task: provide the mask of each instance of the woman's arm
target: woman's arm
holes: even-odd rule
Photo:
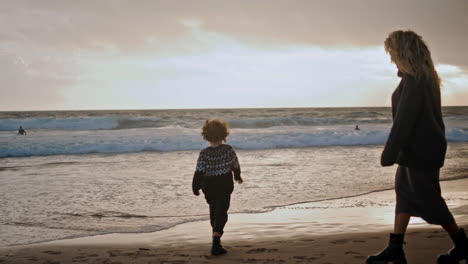
[[[396,112],[392,127],[381,157],[381,166],[390,166],[396,163],[398,154],[410,136],[421,110],[423,101],[423,89],[425,88],[420,86],[414,77],[407,75],[405,75],[402,89],[398,103]]]

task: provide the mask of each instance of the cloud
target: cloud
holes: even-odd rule
[[[0,12],[0,16],[5,23],[1,24],[0,41],[4,43],[22,43],[46,47],[59,52],[69,52],[79,49],[105,49],[111,46],[115,46],[124,49],[130,49],[139,48],[150,38],[169,40],[185,31],[185,26],[180,23],[176,14],[166,14],[163,5],[147,7],[131,1],[23,1],[8,1]]]
[[[458,67],[450,65],[438,65],[437,70],[442,80],[442,86],[441,90],[443,98],[443,105],[466,105],[468,101],[468,75]]]
[[[190,46],[210,47],[202,52],[161,57],[158,53],[129,54],[116,51],[100,52],[98,56],[93,53],[75,58],[77,72],[81,72],[80,81],[69,89],[66,98],[68,102],[81,101],[92,105],[80,105],[86,108],[97,105],[96,98],[107,108],[132,108],[137,107],[154,108],[258,107],[299,106],[347,106],[370,105],[388,105],[390,94],[397,82],[396,71],[382,47],[356,48],[323,48],[318,46],[302,45],[271,49],[258,49],[223,34],[203,31],[195,27],[189,36],[173,43],[174,48],[185,50],[188,41]]]
[[[49,58],[38,59],[25,61],[22,57],[16,54],[4,54],[0,53],[1,90],[2,94],[0,101],[3,110],[32,110],[53,109],[60,108],[61,97],[59,92],[61,88],[70,84],[70,80],[62,75],[57,61],[53,61]],[[51,69],[54,71],[49,72]]]
[[[393,1],[373,0],[348,1],[344,0],[311,1],[307,0],[295,1],[267,0],[249,1],[245,0],[229,1],[204,0],[198,1],[124,1],[120,0],[86,1],[19,1],[7,1],[0,12],[2,19],[0,34],[0,42],[26,42],[36,45],[44,45],[61,50],[106,48],[110,45],[125,49],[142,48],[150,39],[163,44],[186,33],[188,27],[182,22],[188,20],[199,21],[201,27],[207,31],[225,33],[247,42],[259,42],[264,44],[297,43],[328,46],[374,46],[381,45],[388,33],[396,29],[413,29],[420,33],[430,44],[439,63],[468,67],[468,36],[465,31],[468,26],[468,2],[461,0],[440,1],[436,0],[397,0]]]
[[[468,34],[464,34],[468,26],[468,2],[463,0],[423,0],[405,1],[362,0],[358,1],[336,0],[321,1],[297,0],[220,1],[216,0],[184,1],[146,0],[134,1],[112,0],[92,1],[52,0],[34,1],[3,1],[0,14],[0,69],[7,73],[0,76],[2,95],[0,102],[3,109],[36,109],[99,107],[150,107],[151,103],[126,90],[126,85],[166,100],[163,105],[171,106],[173,98],[164,96],[167,85],[182,85],[182,81],[168,80],[172,78],[187,78],[191,81],[200,72],[207,80],[198,79],[199,87],[223,87],[232,76],[242,78],[253,72],[260,74],[255,81],[260,84],[269,77],[282,78],[274,65],[283,63],[295,71],[296,85],[314,72],[313,68],[294,67],[280,52],[296,50],[289,55],[300,54],[300,47],[333,51],[324,54],[342,56],[351,60],[343,63],[348,63],[335,78],[346,80],[346,74],[360,74],[349,70],[357,59],[350,54],[340,54],[338,50],[360,53],[380,47],[388,33],[397,29],[413,29],[425,38],[432,50],[436,63],[455,67],[465,75],[468,68]],[[383,101],[381,93],[374,93],[370,86],[387,87],[389,80],[367,80],[374,78],[361,75],[368,83],[355,91],[372,91],[364,95],[379,103]],[[264,105],[305,104],[305,99],[271,95],[259,100],[258,106]],[[446,87],[456,87],[450,95],[456,102],[456,94],[465,92],[464,82],[457,82],[450,76],[451,80],[446,82]],[[346,104],[348,89],[335,94],[336,102]],[[151,68],[151,61],[162,66],[157,71]],[[97,96],[87,100],[83,91]],[[332,68],[337,66],[324,63],[324,67]],[[272,86],[282,82],[272,80]],[[114,90],[105,89],[112,84]],[[309,63],[303,67],[315,67]],[[105,100],[110,96],[114,101]],[[248,49],[250,53],[242,55]],[[363,64],[369,61],[359,60]]]

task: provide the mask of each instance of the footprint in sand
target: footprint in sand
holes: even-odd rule
[[[60,262],[58,261],[52,261],[48,260],[42,263],[43,264],[60,264]]]
[[[122,264],[124,263],[118,262],[108,262],[108,260],[106,260],[106,261],[102,263],[107,264]]]
[[[293,256],[294,259],[307,260],[309,261],[316,260],[320,259],[324,257],[324,254],[320,254],[319,256],[313,256],[309,257],[305,256]]]
[[[331,242],[331,243],[336,244],[343,244],[347,243],[351,241],[350,239],[339,239],[341,240],[336,240]]]
[[[305,259],[308,257],[304,256],[293,256],[293,258],[298,259]]]
[[[88,263],[89,261],[87,257],[85,256],[77,256],[72,258],[72,262],[84,262]]]
[[[108,253],[110,257],[125,256],[130,257],[134,257],[138,255],[138,253],[132,252],[122,252],[119,250],[112,250],[108,251]]]
[[[446,237],[446,234],[438,234],[436,235],[430,235],[425,238],[439,238]]]
[[[352,258],[359,259],[365,259],[368,257],[364,256],[360,255],[361,256],[355,256]]]
[[[45,253],[53,255],[57,255],[61,254],[61,251],[57,251],[49,250],[47,251],[43,251],[43,253]]]
[[[283,263],[287,262],[285,260],[273,259],[263,259],[263,261],[262,259],[263,263],[270,263],[268,264],[273,263]]]
[[[278,251],[278,249],[274,249],[273,247],[273,249],[261,248],[254,248],[256,249],[252,249],[245,252],[248,253],[254,253],[269,252],[273,252]]]
[[[344,253],[346,254],[344,255],[354,255],[353,258],[358,259],[363,259],[367,257],[360,254],[362,253],[360,253],[352,251],[348,251]]]

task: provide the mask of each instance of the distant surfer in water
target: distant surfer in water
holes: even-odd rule
[[[21,125],[20,127],[17,134],[20,135],[27,135],[26,129],[25,131]]]
[[[360,130],[359,126],[357,125],[356,125],[354,130]]]

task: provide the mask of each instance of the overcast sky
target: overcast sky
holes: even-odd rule
[[[383,49],[383,41],[392,30],[411,29],[423,36],[432,51],[433,57],[443,81],[443,105],[468,105],[468,0],[364,0],[360,1],[340,0],[285,0],[279,1],[231,0],[103,1],[42,0],[20,1],[0,0],[0,110],[124,109],[268,107],[377,106],[389,106],[391,93],[400,80],[396,77],[396,69]]]

